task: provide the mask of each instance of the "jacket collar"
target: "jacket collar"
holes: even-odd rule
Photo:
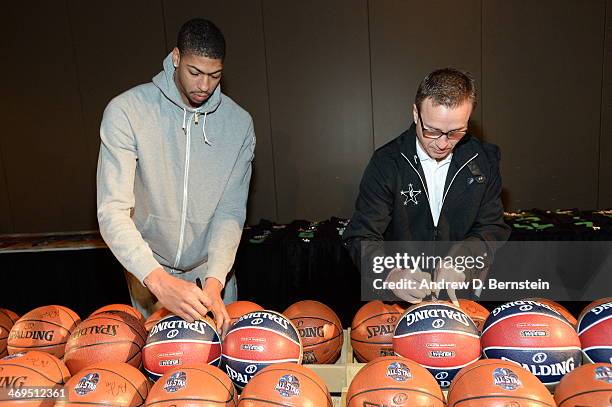
[[[453,150],[449,171],[454,173],[456,171],[476,154],[475,150],[472,146],[471,140],[472,136],[468,132],[462,139]],[[412,164],[420,166],[420,159],[419,159],[416,147],[417,137],[415,124],[413,123],[407,131],[403,133],[400,145],[401,152],[410,160]]]

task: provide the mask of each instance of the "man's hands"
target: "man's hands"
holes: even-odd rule
[[[442,267],[435,270],[435,281],[439,283],[450,282],[455,282],[459,283],[464,282],[466,277],[464,273],[456,271],[453,267]],[[447,291],[448,296],[454,305],[459,306],[459,303],[454,288],[448,286]],[[438,289],[432,294],[437,298],[440,292],[440,289]]]
[[[154,270],[145,278],[144,283],[157,298],[166,309],[189,322],[203,319],[209,311],[213,313],[217,329],[220,334],[225,333],[229,325],[230,319],[221,298],[222,283],[213,278],[207,278],[203,288],[201,289],[194,283],[183,280],[168,274],[163,268],[159,267]]]
[[[430,285],[431,281],[431,277],[430,273],[422,272],[418,267],[414,270],[396,268],[390,271],[386,279],[386,282],[399,282],[406,278],[406,285],[414,287],[415,288],[394,289],[391,291],[398,297],[403,300],[413,304],[420,303],[424,297],[431,294]]]

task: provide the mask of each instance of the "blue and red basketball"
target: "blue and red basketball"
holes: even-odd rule
[[[243,388],[254,375],[268,365],[287,362],[301,363],[302,357],[302,345],[298,331],[289,319],[274,311],[263,310],[249,313],[240,317],[236,323],[230,328],[223,342],[223,352],[221,360],[221,366],[238,388]]]
[[[612,302],[603,303],[592,307],[580,317],[577,328],[583,354],[586,360],[592,363],[612,363]]]
[[[155,381],[170,369],[180,366],[188,365],[197,367],[209,364],[219,366],[221,351],[221,342],[213,321],[208,318],[190,323],[175,315],[169,315],[159,321],[152,327],[143,350],[143,362],[144,368],[151,380]]]
[[[530,300],[522,300],[504,304],[494,309],[484,325],[481,340],[484,357],[499,359],[513,362],[525,368],[541,380],[546,386],[553,387],[558,383],[564,375],[581,364],[580,341],[572,325],[559,313],[549,305]]]
[[[468,315],[459,308],[448,303],[436,302],[426,302],[410,307],[402,316],[398,322],[393,336],[393,347],[396,354],[412,360],[427,368],[436,379],[441,387],[448,387],[455,374],[462,368],[478,360],[481,353],[480,340],[478,328]]]

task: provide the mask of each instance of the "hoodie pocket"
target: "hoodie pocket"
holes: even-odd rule
[[[180,262],[177,268],[184,270],[190,270],[204,263],[208,260],[209,232],[209,228],[211,221],[210,219],[205,221],[195,221],[191,219],[187,219],[186,221],[183,240],[183,249]]]
[[[166,265],[172,266],[175,258],[178,246],[179,230],[180,226],[179,221],[160,217],[149,214],[142,228],[139,228],[144,239],[149,245],[152,251],[166,262]]]

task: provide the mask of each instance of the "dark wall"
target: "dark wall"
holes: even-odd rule
[[[98,132],[102,111],[112,97],[150,78],[161,69],[161,61],[174,44],[178,28],[188,17],[203,16],[217,22],[229,41],[222,89],[253,115],[258,142],[249,205],[249,223],[264,218],[285,222],[297,218],[318,219],[350,215],[363,169],[374,149],[392,139],[412,123],[410,112],[414,93],[422,77],[434,68],[451,65],[470,70],[476,77],[481,97],[470,124],[475,134],[502,147],[505,204],[509,208],[612,207],[612,121],[612,0],[544,0],[536,2],[513,0],[420,1],[392,0],[283,1],[279,0],[237,1],[97,1],[56,0],[5,4],[0,38],[5,57],[0,69],[4,84],[0,107],[0,233],[95,229],[95,172],[99,140]]]

